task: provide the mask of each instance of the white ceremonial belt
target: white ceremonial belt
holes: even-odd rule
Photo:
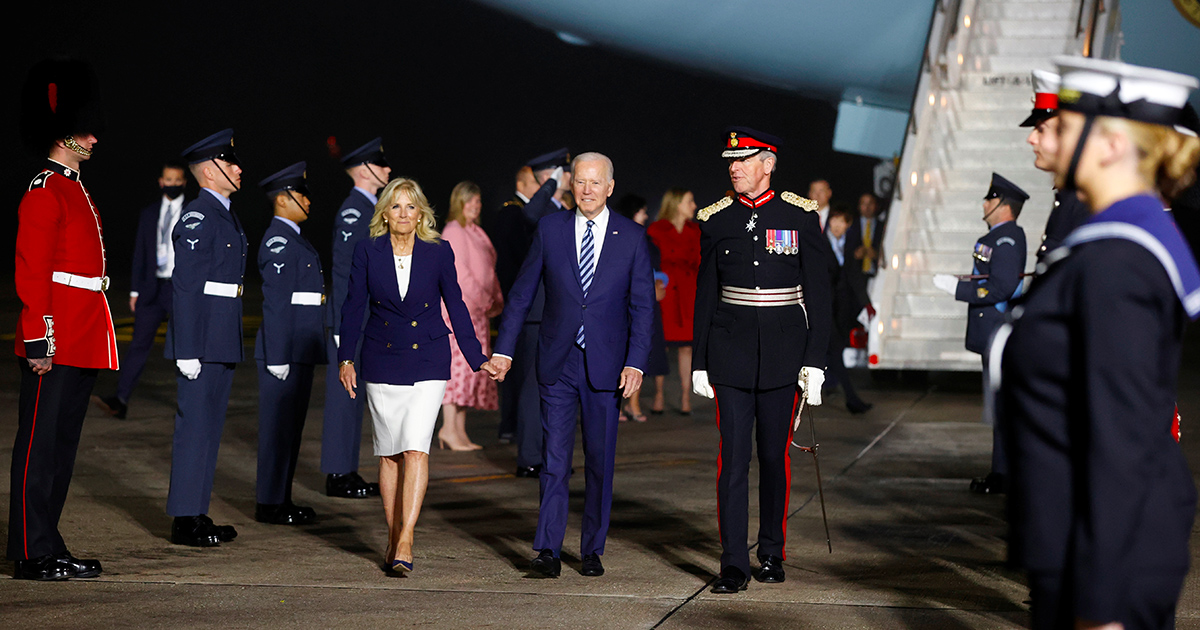
[[[108,289],[110,279],[106,276],[100,277],[90,277],[77,275],[65,272],[56,271],[51,274],[53,282],[76,288],[81,288],[96,292],[102,292]]]
[[[293,292],[291,295],[291,304],[296,305],[315,306],[319,306],[325,303],[325,296],[319,292]]]
[[[802,286],[768,289],[755,289],[727,286],[722,286],[720,299],[724,303],[743,306],[764,307],[798,305],[804,305]]]
[[[203,293],[207,295],[230,298],[236,298],[242,296],[243,287],[239,284],[210,281],[206,281],[204,286]]]

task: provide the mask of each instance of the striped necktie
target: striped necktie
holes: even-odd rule
[[[579,262],[579,268],[583,294],[586,299],[594,274],[594,236],[592,230],[595,221],[587,220],[587,229],[583,237]],[[582,320],[575,339],[577,345],[581,348],[586,348],[584,326]]]

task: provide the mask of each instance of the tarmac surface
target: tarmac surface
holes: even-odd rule
[[[812,456],[794,449],[785,584],[750,583],[749,590],[734,596],[710,594],[707,587],[720,567],[715,492],[717,435],[712,401],[694,398],[694,414],[678,415],[679,385],[667,385],[667,413],[620,426],[611,527],[601,577],[582,577],[578,550],[583,484],[581,448],[577,448],[563,571],[559,579],[534,579],[527,570],[538,507],[537,481],[514,477],[515,447],[496,443],[497,412],[469,412],[467,430],[483,451],[431,453],[431,483],[416,534],[414,573],[393,579],[380,570],[387,533],[379,501],[326,498],[319,466],[324,369],[319,366],[295,484],[294,501],[316,508],[316,523],[294,527],[259,524],[253,520],[257,425],[257,377],[251,360],[238,367],[221,449],[210,516],[238,528],[238,540],[208,550],[169,543],[170,518],[166,514],[175,388],[172,366],[155,351],[123,422],[90,410],[60,530],[75,555],[102,560],[104,572],[99,579],[38,583],[0,578],[0,628],[210,628],[361,628],[365,627],[739,629],[776,628],[1018,628],[1028,626],[1028,592],[1021,573],[1005,566],[1004,498],[968,494],[968,479],[988,471],[991,430],[981,424],[978,374],[855,374],[874,410],[860,416],[849,415],[839,394],[815,410],[832,552],[826,546]],[[16,421],[18,372],[12,367],[0,371],[0,461],[9,462]],[[1194,369],[1181,378],[1185,449],[1195,469],[1200,452],[1189,432],[1188,409],[1200,409]],[[1193,572],[1187,581],[1178,614],[1179,628],[1200,628],[1200,586]],[[378,474],[366,420],[361,472],[369,480]],[[0,472],[0,533],[6,534],[9,478],[6,464]],[[115,388],[116,374],[104,373],[95,391],[105,395]],[[756,490],[751,488],[751,536],[757,529]],[[12,563],[3,561],[0,574],[11,575]],[[806,426],[796,441],[810,442]]]

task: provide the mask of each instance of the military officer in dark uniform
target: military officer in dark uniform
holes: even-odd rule
[[[343,156],[341,163],[355,185],[335,215],[332,244],[332,295],[329,325],[334,328],[329,340],[328,360],[336,361],[339,338],[336,328],[341,320],[341,309],[346,297],[353,254],[355,245],[368,235],[368,225],[374,213],[378,190],[386,185],[390,178],[391,168],[386,159],[381,138],[376,138]],[[363,414],[366,397],[361,390],[352,400],[339,379],[335,364],[327,370],[321,462],[321,469],[326,475],[326,492],[329,497],[364,498],[379,495],[379,484],[365,481],[358,473]],[[355,366],[362,365],[356,353]]]
[[[1100,59],[1058,57],[1061,84],[1056,183],[1079,189],[1094,215],[1049,256],[1047,267],[1012,313],[1012,325],[998,331],[991,353],[1000,360],[1000,398],[1010,450],[1013,483],[1009,499],[1009,558],[1029,572],[1032,629],[1175,629],[1176,607],[1192,555],[1189,548],[1197,501],[1195,481],[1183,451],[1171,434],[1185,326],[1200,317],[1200,268],[1164,204],[1195,180],[1200,140],[1180,125],[1182,108],[1200,82],[1191,76]]]
[[[1054,172],[1057,147],[1057,119],[1058,93],[1060,78],[1057,74],[1036,69],[1031,72],[1035,92],[1032,112],[1022,123],[1020,127],[1032,127],[1026,140],[1034,150],[1036,169]],[[1073,189],[1055,188],[1055,202],[1048,219],[1037,255],[1038,261],[1042,262],[1048,252],[1059,247],[1068,234],[1090,217],[1090,211]]]
[[[965,348],[981,355],[986,376],[988,362],[988,346],[995,331],[1004,321],[1010,300],[1019,295],[1027,254],[1024,230],[1016,224],[1024,202],[1030,197],[1021,188],[998,174],[993,173],[991,184],[983,203],[984,219],[990,230],[976,242],[973,253],[973,272],[965,278],[944,274],[935,275],[933,282],[936,287],[969,304]],[[999,424],[993,417],[993,447],[991,472],[986,477],[973,480],[969,488],[976,493],[1002,493],[1006,491],[1008,466]]]
[[[502,413],[515,414],[515,439],[518,447],[516,473],[518,477],[537,478],[543,465],[543,433],[541,427],[540,395],[535,372],[538,334],[544,308],[544,292],[540,287],[527,314],[525,324],[517,339],[514,360],[515,369],[510,372],[502,386]],[[512,241],[497,241],[497,247],[504,252],[498,258],[515,259],[519,268],[529,250],[539,220],[546,215],[564,209],[561,198],[565,189],[565,169],[569,168],[571,159],[567,147],[532,158],[526,165],[538,187],[526,203],[518,208],[513,204],[504,220],[511,224],[507,228]],[[515,277],[515,273],[506,288],[504,275],[499,276],[505,296]]]
[[[104,291],[108,288],[105,247],[99,213],[81,179],[80,168],[93,154],[102,125],[97,81],[89,66],[82,61],[53,59],[39,62],[31,70],[22,91],[21,132],[28,150],[45,161],[20,201],[15,242],[15,290],[20,303],[14,346],[20,377],[17,429],[13,448],[10,482],[7,557],[15,562],[15,579],[56,580],[97,577],[103,571],[99,560],[75,558],[68,549],[58,527],[68,493],[89,398],[100,369],[118,369],[113,323]]]
[[[234,151],[233,130],[225,129],[187,148],[182,155],[201,188],[198,197],[186,206],[172,233],[176,265],[173,277],[173,315],[168,324],[165,356],[176,362],[178,390],[167,513],[174,517],[171,539],[176,544],[207,547],[233,540],[237,534],[232,526],[216,526],[207,515],[211,496],[217,458],[235,366],[244,359],[242,336],[242,294],[248,244],[242,226],[231,208],[229,196],[240,188],[242,168]]]
[[[697,212],[701,227],[701,257],[696,298],[693,385],[695,393],[716,399],[718,428],[721,436],[718,464],[718,519],[723,550],[720,576],[711,590],[716,593],[734,593],[747,588],[750,570],[748,546],[748,476],[752,447],[758,445],[760,522],[757,553],[761,566],[758,579],[766,583],[784,581],[785,537],[790,491],[790,444],[794,418],[803,395],[809,405],[819,405],[832,321],[830,267],[833,256],[826,238],[822,234],[814,201],[770,188],[781,140],[745,127],[728,128],[724,152],[735,194]]]
[[[274,524],[302,524],[315,517],[314,509],[292,504],[292,484],[312,387],[314,365],[326,363],[325,293],[319,254],[300,232],[300,224],[308,218],[310,204],[306,179],[306,162],[298,162],[266,178],[259,183],[272,201],[274,216],[264,235],[257,257],[258,267],[263,279],[263,319],[257,334],[255,348],[259,387],[259,430],[256,521]]]

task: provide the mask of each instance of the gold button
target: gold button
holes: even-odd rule
[[[429,304],[428,303],[424,303],[424,307],[427,308],[428,308]]]
[[[412,327],[417,327],[418,323],[415,321],[414,320],[411,324]]]
[[[418,344],[414,343],[411,348],[415,350],[418,349]]]
[[[390,342],[386,344],[386,347],[390,348],[391,346],[392,348],[392,344]]]
[[[385,326],[388,326],[390,322],[386,321],[384,323]]]
[[[321,300],[322,305],[324,305],[326,302],[326,296],[323,294],[322,293]]]

